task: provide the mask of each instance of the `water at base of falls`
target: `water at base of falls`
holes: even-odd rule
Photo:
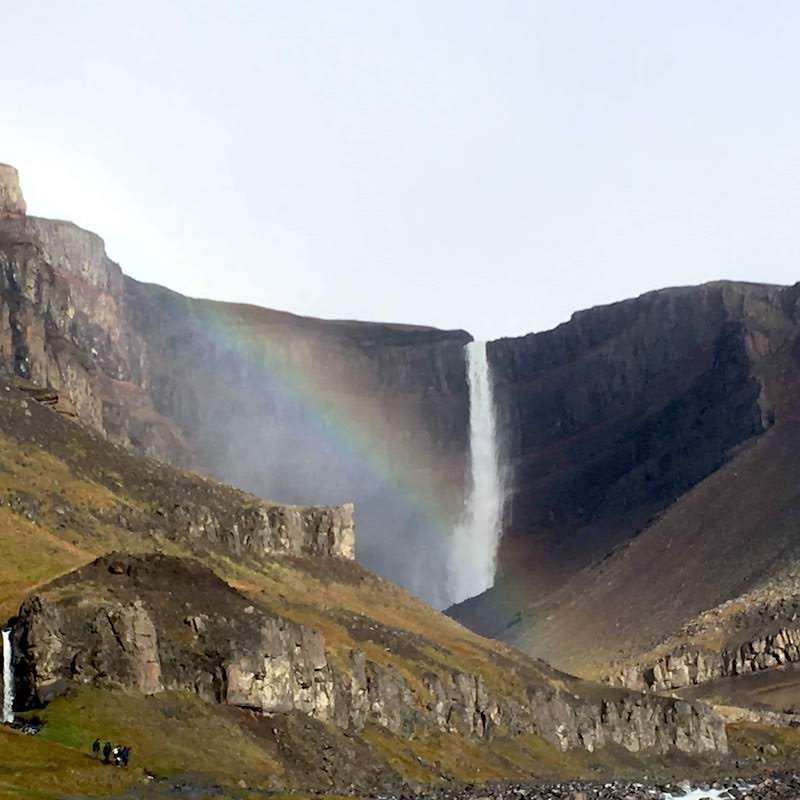
[[[493,389],[485,342],[471,342],[466,349],[470,407],[470,480],[463,516],[454,533],[448,563],[448,592],[453,603],[476,595],[491,587],[494,581],[497,551],[501,533],[504,496],[504,488],[499,464]]]
[[[2,718],[2,723],[14,723],[14,718],[13,706],[14,704],[14,679],[12,659],[11,630],[5,627],[2,631],[3,669],[3,695]]]

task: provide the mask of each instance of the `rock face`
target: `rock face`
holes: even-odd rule
[[[789,574],[752,592],[733,599],[696,617],[652,650],[631,661],[614,665],[605,678],[610,684],[643,691],[669,692],[707,683],[720,679],[748,675],[800,662],[800,593],[800,577]]]
[[[455,617],[476,630],[500,637],[566,670],[593,676],[608,674],[610,662],[648,650],[695,615],[741,594],[783,570],[799,552],[795,532],[800,503],[796,493],[800,362],[799,288],[725,283],[658,291],[632,300],[576,314],[570,322],[550,332],[490,344],[489,354],[498,384],[503,431],[514,473],[514,491],[507,508],[507,534],[501,546],[501,577],[493,591],[454,610]]]
[[[462,506],[467,445],[468,403],[463,347],[471,338],[464,332],[397,325],[322,321],[254,307],[195,300],[127,278],[106,254],[102,239],[69,223],[27,217],[13,168],[0,171],[0,369],[54,392],[86,422],[113,440],[143,454],[195,469],[283,503],[335,505],[354,500],[359,514],[359,560],[438,604],[446,604],[445,567],[448,534]]]
[[[17,171],[14,167],[4,164],[0,164],[0,217],[24,216],[27,210],[23,195],[19,185],[19,180]]]
[[[272,714],[297,711],[357,732],[370,722],[403,736],[435,730],[455,732],[472,738],[537,733],[564,750],[575,748],[593,750],[613,742],[633,751],[708,753],[725,752],[727,744],[723,722],[704,705],[608,688],[595,701],[561,686],[530,686],[520,698],[489,689],[480,675],[454,671],[427,672],[422,696],[392,664],[379,664],[355,649],[346,655],[329,651],[322,633],[257,607],[199,564],[165,556],[112,554],[57,580],[26,600],[13,624],[19,704],[26,707],[45,702],[77,682],[148,693],[168,689],[194,692],[211,702],[225,703]]]
[[[355,536],[352,503],[336,507],[282,506],[254,500],[239,511],[225,513],[208,506],[177,504],[161,513],[169,536],[178,540],[203,543],[208,546],[220,546],[229,553],[237,556],[249,553],[255,555],[276,553],[300,556],[354,558]]]
[[[721,678],[744,675],[800,661],[800,628],[778,630],[775,634],[762,636],[718,652],[696,649],[687,649],[671,653],[648,665],[629,665],[609,677],[609,682],[614,685],[642,691],[667,692],[705,683]]]
[[[768,428],[775,414],[758,364],[759,327],[756,323],[777,315],[781,287],[721,283],[652,292],[639,298],[576,313],[570,322],[544,333],[492,342],[489,349],[509,460],[513,466],[515,492],[510,502],[507,553],[515,558],[520,550],[531,549],[552,564],[584,565],[634,534],[655,514],[720,466],[734,447]]]

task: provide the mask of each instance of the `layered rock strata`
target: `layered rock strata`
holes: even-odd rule
[[[359,511],[359,560],[432,601],[444,604],[447,534],[461,510],[467,449],[468,403],[463,347],[472,338],[465,332],[402,325],[317,320],[250,306],[196,300],[128,278],[107,255],[101,238],[72,224],[27,216],[14,169],[0,170],[0,371],[29,380],[40,389],[54,391],[81,419],[114,441],[145,455],[201,471],[259,495],[290,504],[336,505],[353,500]]]
[[[783,628],[772,634],[764,635],[717,652],[706,649],[685,648],[668,654],[649,664],[634,664],[623,667],[607,678],[611,684],[641,691],[667,692],[705,683],[724,677],[738,676],[770,669],[787,664],[800,662],[800,628]]]
[[[210,702],[225,703],[266,713],[302,712],[322,721],[358,731],[371,722],[403,737],[437,729],[477,738],[537,733],[563,750],[578,748],[593,750],[615,742],[631,751],[718,753],[727,749],[723,722],[703,704],[595,687],[585,695],[556,679],[552,685],[530,685],[521,696],[508,695],[488,686],[481,675],[441,668],[424,673],[422,694],[398,669],[367,658],[362,650],[330,651],[321,632],[255,606],[199,564],[163,556],[130,556],[119,554],[105,557],[51,584],[25,602],[13,624],[20,703],[23,707],[45,702],[75,684],[86,683],[109,689],[128,689],[148,693],[168,689],[194,692]]]
[[[658,290],[637,298],[578,312],[567,322],[550,331],[489,343],[489,359],[494,373],[504,441],[514,477],[508,516],[510,538],[504,544],[504,553],[512,560],[523,550],[547,562],[535,584],[548,589],[547,569],[580,567],[631,536],[668,504],[719,467],[737,445],[771,426],[778,398],[767,376],[769,352],[781,343],[788,321],[782,309],[782,287],[720,282],[703,286]],[[554,571],[556,583],[564,572]]]

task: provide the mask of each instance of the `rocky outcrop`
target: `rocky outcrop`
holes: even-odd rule
[[[557,686],[532,685],[518,698],[487,686],[482,676],[445,668],[425,673],[421,695],[394,666],[377,663],[355,648],[345,654],[330,652],[321,632],[255,606],[199,564],[163,556],[130,556],[119,554],[105,557],[49,585],[25,602],[13,624],[19,704],[24,707],[47,701],[76,682],[148,693],[169,689],[194,692],[210,702],[225,703],[269,714],[298,712],[357,731],[370,722],[404,737],[436,729],[476,738],[537,733],[563,750],[578,748],[595,750],[613,742],[633,751],[714,753],[726,751],[725,726],[706,706],[664,698],[590,686],[596,700]]]
[[[790,663],[800,662],[800,628],[781,628],[774,633],[755,637],[748,641],[728,647],[719,652],[688,648],[670,653],[649,664],[634,664],[625,666],[609,676],[608,680],[611,684],[641,691],[667,692],[709,682],[720,678],[737,676],[769,669]]]
[[[531,704],[539,732],[563,750],[579,747],[592,751],[612,743],[620,745],[632,752],[653,751],[663,753],[677,750],[688,753],[703,753],[724,752],[728,749],[725,729],[721,719],[707,707],[675,699],[658,698],[667,702],[652,702],[655,698],[638,695],[623,695],[601,699],[595,703],[580,702],[575,696],[552,690],[540,690],[533,693]]]
[[[19,184],[19,180],[17,171],[14,167],[4,164],[0,164],[0,217],[24,216],[26,213],[26,205]]]
[[[0,257],[0,370],[28,380],[41,389],[55,391],[82,419],[113,441],[175,465],[190,467],[281,503],[331,505],[354,500],[359,514],[359,560],[438,604],[446,603],[445,566],[448,533],[462,507],[467,444],[468,402],[463,347],[471,338],[465,331],[442,331],[422,327],[309,319],[256,307],[195,300],[125,277],[118,265],[108,258],[101,238],[70,223],[25,216],[15,172],[8,167],[0,179]]]
[[[148,547],[158,547],[169,541],[200,556],[212,553],[236,559],[243,556],[268,557],[279,555],[324,559],[353,559],[355,546],[354,505],[347,503],[336,506],[290,506],[269,502],[237,489],[153,460],[137,458],[125,448],[111,444],[91,430],[63,419],[60,397],[17,380],[10,384],[0,378],[0,429],[20,447],[45,448],[63,460],[68,471],[120,495],[115,503],[85,504],[65,495],[40,497],[18,488],[0,493],[0,504],[23,518],[43,525],[48,516],[55,514],[59,528],[68,523],[82,529],[108,524],[135,540],[148,540]],[[56,410],[62,414],[54,414],[40,406]]]
[[[166,535],[179,541],[218,546],[237,556],[246,553],[257,555],[277,553],[301,556],[354,558],[355,545],[354,512],[353,503],[334,507],[284,506],[254,500],[242,508],[220,515],[219,509],[195,504],[176,504],[169,508],[160,508],[156,513],[163,518]]]

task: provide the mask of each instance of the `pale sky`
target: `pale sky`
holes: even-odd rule
[[[77,0],[0,0],[3,68],[0,72],[0,160],[18,166],[31,214],[71,219],[105,237],[109,253],[130,275],[196,296],[251,302],[315,316],[397,321],[465,328],[481,339],[542,330],[568,318],[572,311],[661,287],[724,278],[790,283],[800,276],[800,2],[596,0],[590,1],[348,0],[232,2],[92,2]]]

